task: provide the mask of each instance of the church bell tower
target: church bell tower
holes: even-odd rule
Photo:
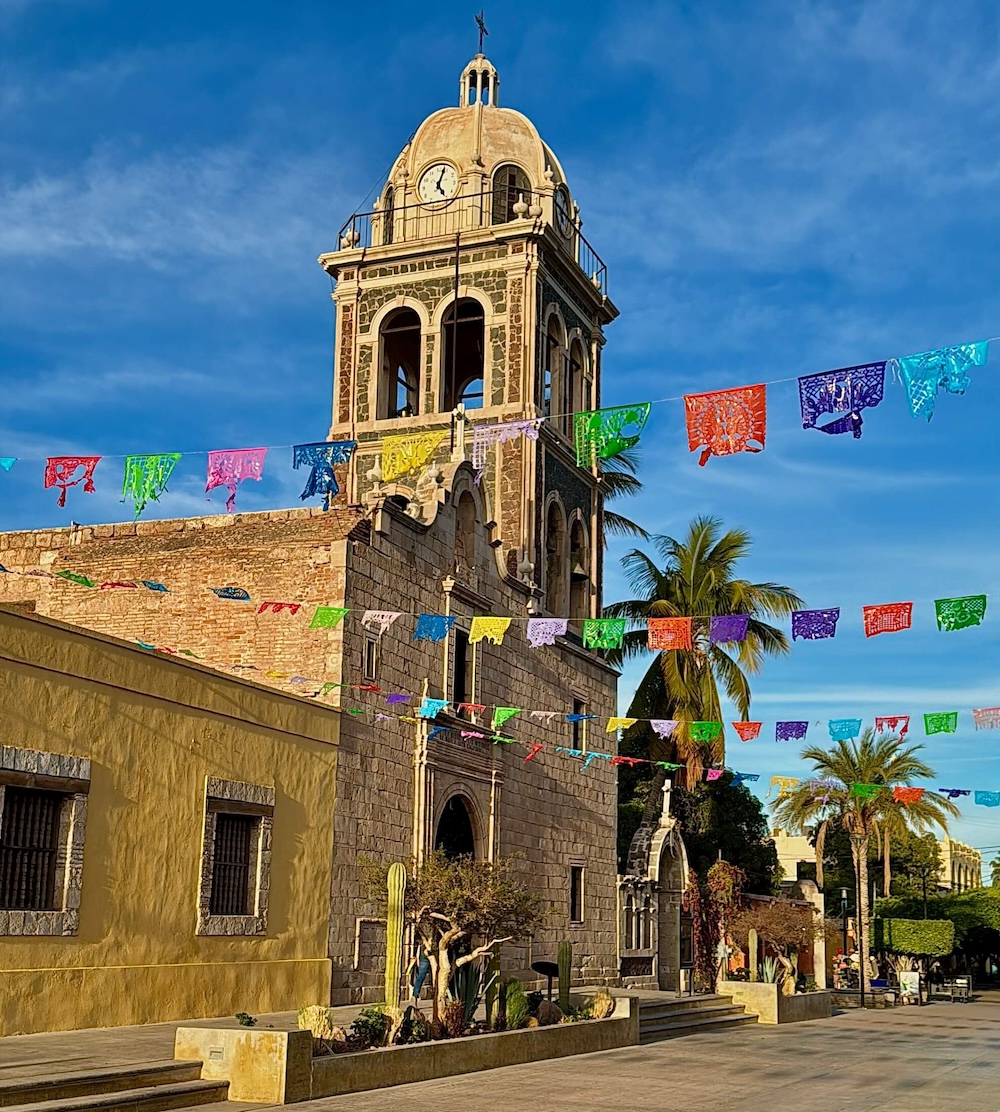
[[[331,439],[357,442],[341,496],[354,504],[382,496],[411,502],[445,465],[470,461],[490,510],[500,574],[536,586],[536,612],[579,619],[600,614],[602,560],[600,471],[593,465],[578,466],[573,441],[573,412],[599,408],[604,327],[618,315],[607,293],[607,268],[582,234],[580,215],[557,158],[525,115],[499,104],[499,73],[481,52],[467,65],[460,78],[458,106],[437,111],[424,121],[396,160],[372,211],[355,213],[341,229],[336,249],[319,257],[320,264],[335,281],[336,328]],[[491,435],[482,429],[514,422],[526,423]]]

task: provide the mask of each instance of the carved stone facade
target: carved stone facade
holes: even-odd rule
[[[181,652],[293,694],[321,694],[343,711],[335,779],[328,787],[334,827],[329,933],[333,1003],[382,998],[375,957],[380,919],[362,885],[359,857],[416,862],[437,846],[459,845],[481,858],[520,853],[549,913],[530,944],[504,948],[505,972],[526,974],[532,959],[555,959],[560,940],[572,939],[575,980],[604,983],[618,979],[616,879],[616,771],[606,760],[583,764],[556,752],[557,746],[587,748],[586,731],[564,721],[577,706],[603,718],[615,713],[617,675],[598,654],[582,649],[579,619],[601,614],[600,474],[575,466],[568,409],[597,406],[603,329],[618,313],[606,294],[606,273],[586,241],[558,161],[526,117],[496,106],[496,72],[479,58],[463,76],[462,105],[430,116],[398,159],[374,213],[353,217],[321,264],[335,280],[336,330],[331,439],[356,441],[355,455],[338,479],[342,490],[331,507],[0,535],[0,563],[12,571],[44,574],[0,576],[0,598],[95,630]],[[392,482],[381,481],[381,452],[387,435],[446,433],[433,459]],[[544,419],[538,440],[521,437],[494,445],[478,482],[470,461],[472,424]],[[535,614],[567,615],[568,588],[557,601],[554,584],[572,582],[576,609],[569,630],[555,645],[534,649],[526,641],[526,620]],[[384,703],[388,692],[449,700],[452,705],[434,722],[403,720]],[[510,745],[462,737],[460,731],[486,725],[495,706],[523,708],[510,725]],[[162,580],[170,592],[84,589],[55,576],[60,569],[81,572],[96,582]],[[456,625],[441,643],[413,640],[414,622],[421,613],[455,615]],[[513,619],[501,645],[467,642],[476,615]],[[336,628],[311,630],[308,618],[317,605],[347,607],[350,615]],[[378,637],[361,625],[364,610],[399,610],[404,617]],[[209,587],[243,586],[252,602],[219,601]],[[265,599],[300,603],[300,613],[257,613]],[[445,181],[449,167],[455,176],[451,198],[420,199]],[[484,717],[457,715],[458,702],[484,704]],[[269,936],[271,925],[256,913],[248,933]],[[469,100],[472,80],[489,98]],[[205,841],[211,842],[211,806],[206,807]],[[449,732],[430,738],[431,725],[449,726]],[[544,747],[526,762],[530,744]]]
[[[682,940],[683,929],[682,900],[688,873],[687,859],[677,820],[670,812],[670,785],[664,787],[662,810],[656,821],[640,824],[629,849],[626,875],[618,877],[619,936],[621,940],[620,973],[622,983],[630,987],[678,992],[686,990],[690,967]]]

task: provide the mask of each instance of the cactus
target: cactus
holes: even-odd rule
[[[391,1008],[398,1008],[402,970],[402,956],[406,878],[405,866],[398,862],[392,864],[388,870],[387,887],[386,963],[385,972],[385,1002]]]
[[[567,1014],[569,1010],[569,1001],[572,971],[572,954],[573,946],[571,941],[563,941],[560,945],[558,951],[558,1003],[563,1014]]]
[[[500,984],[500,957],[498,951],[495,947],[489,959],[486,970],[486,977],[487,985],[485,995],[486,1019],[488,1029],[493,1027],[497,1012],[497,1006]]]
[[[748,932],[748,941],[747,945],[749,954],[749,978],[751,982],[758,982],[760,979],[758,965],[759,951],[757,930],[751,928]]]
[[[528,1008],[526,994],[522,983],[517,978],[511,978],[506,984],[506,1026],[508,1030],[515,1030],[525,1025],[528,1018]]]

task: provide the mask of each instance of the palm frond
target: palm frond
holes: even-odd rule
[[[605,537],[613,536],[618,537],[637,537],[648,541],[649,534],[642,526],[625,516],[609,510],[605,509],[603,513],[603,523]]]

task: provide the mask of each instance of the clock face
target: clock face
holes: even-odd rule
[[[572,224],[569,195],[563,186],[556,190],[554,202],[556,221],[559,230],[564,236],[568,236],[572,229]]]
[[[421,201],[428,203],[450,199],[455,195],[458,185],[458,176],[454,167],[447,163],[441,162],[432,165],[426,169],[420,178],[417,192]]]

